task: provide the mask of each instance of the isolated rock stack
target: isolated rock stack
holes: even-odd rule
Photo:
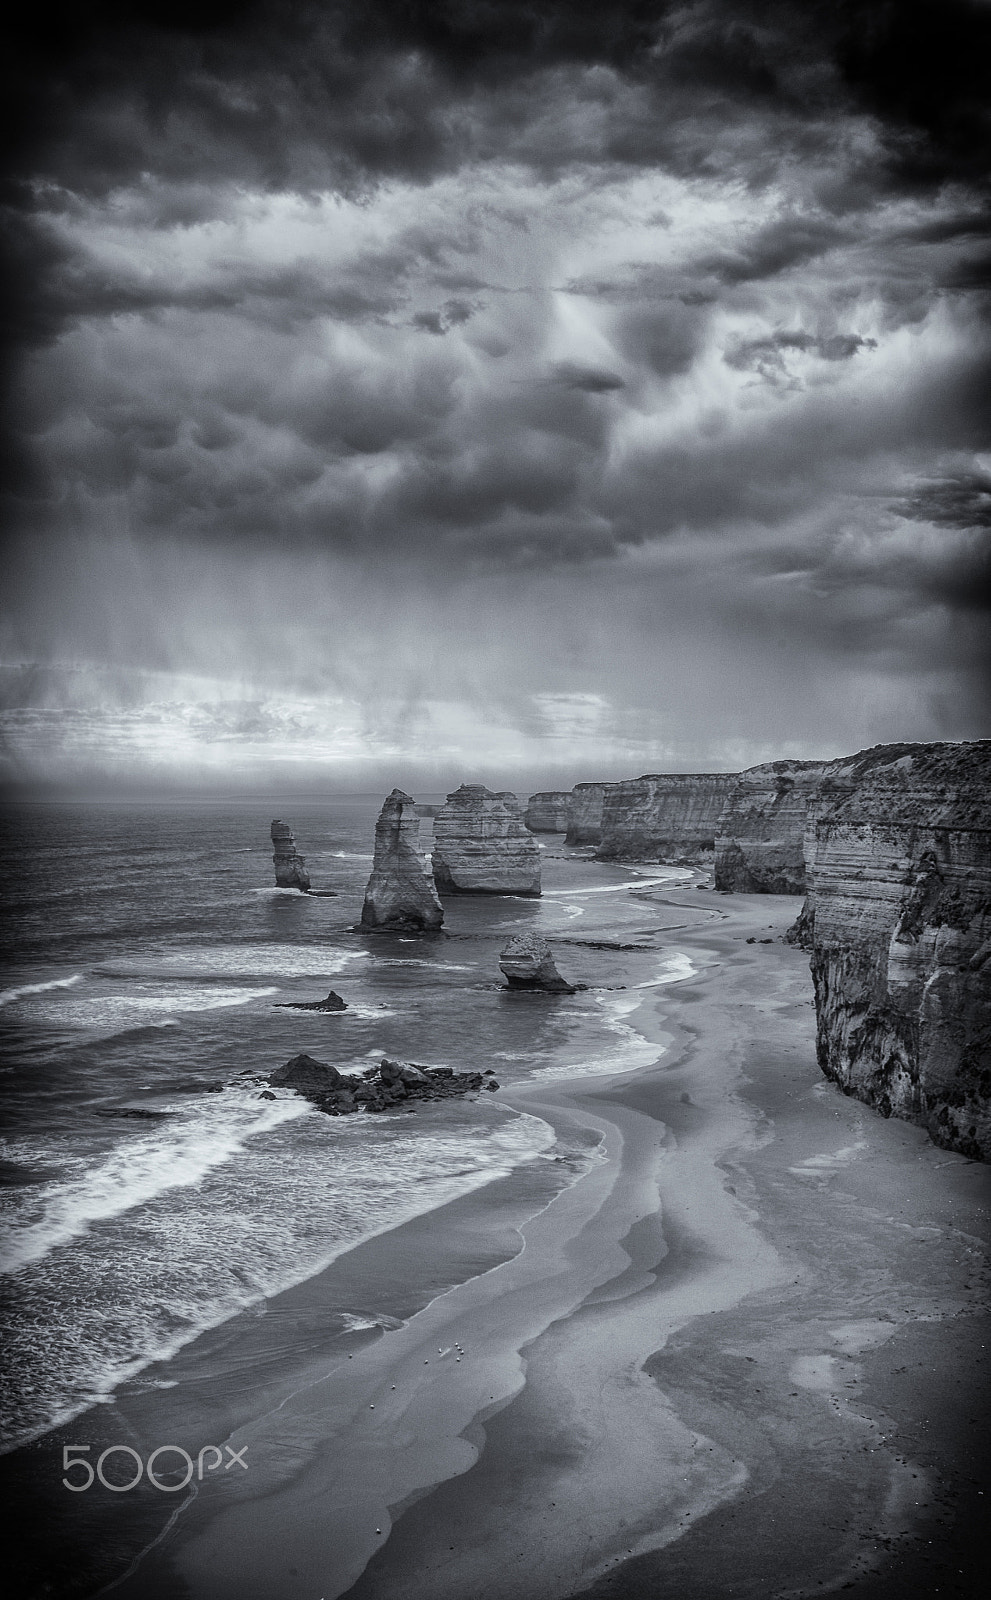
[[[567,982],[558,971],[547,941],[537,935],[526,933],[512,936],[500,954],[499,964],[510,988],[516,989],[573,994],[577,987]]]
[[[376,824],[373,868],[365,893],[360,925],[367,930],[394,931],[426,931],[439,929],[443,922],[443,910],[424,858],[419,851],[419,820],[413,798],[396,787],[385,801]]]
[[[464,785],[450,794],[434,822],[433,870],[438,891],[443,895],[482,893],[539,896],[541,892],[539,849],[523,822],[519,800],[510,792],[493,793],[482,785]]]
[[[279,820],[273,820],[271,827],[271,838],[274,849],[276,887],[297,889],[302,892],[308,892],[310,888],[310,878],[305,866],[305,860],[296,850],[293,833],[289,825]]]

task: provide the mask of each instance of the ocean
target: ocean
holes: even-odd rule
[[[0,1263],[6,1355],[0,1446],[6,1452],[70,1420],[125,1385],[160,1382],[143,1374],[199,1336],[313,1276],[354,1245],[528,1164],[558,1160],[559,1182],[572,1181],[595,1150],[561,1150],[548,1123],[487,1094],[386,1114],[328,1118],[286,1090],[262,1100],[265,1076],[300,1050],[354,1072],[385,1055],[458,1070],[493,1071],[500,1084],[629,1070],[656,1060],[658,1052],[628,1021],[648,989],[692,975],[691,963],[670,938],[671,913],[655,897],[694,878],[681,869],[596,863],[555,835],[540,835],[544,890],[541,900],[476,895],[448,900],[443,936],[367,936],[356,931],[381,795],[282,805],[317,889],[335,891],[334,898],[274,889],[269,803],[20,805],[6,809],[2,853],[6,906],[0,1025],[5,1136],[0,1153]],[[509,993],[498,970],[498,952],[509,935],[528,929],[550,937],[563,973],[589,987],[571,997]],[[335,1015],[278,1009],[279,1001],[322,999],[334,987],[349,1009]],[[341,1330],[364,1325],[365,1307],[339,1307]]]

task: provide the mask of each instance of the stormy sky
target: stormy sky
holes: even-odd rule
[[[776,3],[772,0],[298,0],[142,5],[42,6],[6,69],[7,350],[3,722],[6,773],[13,787],[109,792],[437,789],[465,780],[527,789],[651,771],[732,769],[778,755],[834,755],[886,740],[978,737],[988,733],[989,326],[988,209],[991,7],[983,0]]]

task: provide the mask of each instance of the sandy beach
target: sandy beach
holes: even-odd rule
[[[808,957],[780,940],[798,910],[793,897],[725,896],[688,888],[654,899],[696,969],[692,978],[644,989],[627,1021],[656,1046],[656,1063],[625,1075],[536,1082],[501,1093],[555,1128],[557,1154],[361,1245],[317,1277],[271,1302],[266,1315],[217,1328],[155,1371],[159,1387],[124,1392],[64,1436],[128,1442],[142,1454],[179,1439],[188,1451],[223,1445],[244,1456],[168,1506],[152,1490],[121,1505],[68,1496],[58,1484],[52,1438],[18,1459],[21,1494],[48,1508],[47,1584],[25,1592],[206,1599],[529,1600],[592,1596],[799,1597],[839,1590],[866,1598],[978,1592],[986,1484],[987,1168],[933,1147],[919,1129],[879,1118],[823,1081],[816,1066]],[[365,1325],[328,1342],[320,1320],[325,1300],[373,1308]]]

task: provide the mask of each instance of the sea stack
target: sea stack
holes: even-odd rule
[[[530,795],[524,815],[525,826],[532,832],[566,832],[569,824],[572,799],[572,791],[545,791]]]
[[[511,937],[501,952],[499,964],[510,988],[569,994],[576,993],[576,986],[567,982],[558,971],[547,941],[533,934],[525,933]]]
[[[361,919],[362,929],[388,931],[427,931],[439,929],[443,922],[443,910],[424,858],[419,851],[419,820],[413,798],[396,787],[386,799],[376,825],[373,869],[365,893]]]
[[[809,891],[799,933],[812,952],[820,1069],[843,1089],[882,1112],[924,1125],[936,1143],[978,1160],[991,1158],[991,740],[978,743],[882,746],[832,764],[811,808],[806,848]]]
[[[289,825],[279,820],[273,820],[271,827],[271,838],[274,849],[273,859],[275,867],[276,887],[289,888],[305,892],[310,891],[310,879],[305,866],[305,860],[296,850],[293,833]]]
[[[571,796],[565,843],[570,846],[599,846],[602,838],[602,820],[605,794],[614,785],[602,782],[584,782],[574,786]]]
[[[434,821],[433,869],[438,891],[443,895],[480,893],[537,896],[541,894],[539,849],[523,821],[518,798],[510,792],[493,793],[482,785],[464,785],[450,794]]]

